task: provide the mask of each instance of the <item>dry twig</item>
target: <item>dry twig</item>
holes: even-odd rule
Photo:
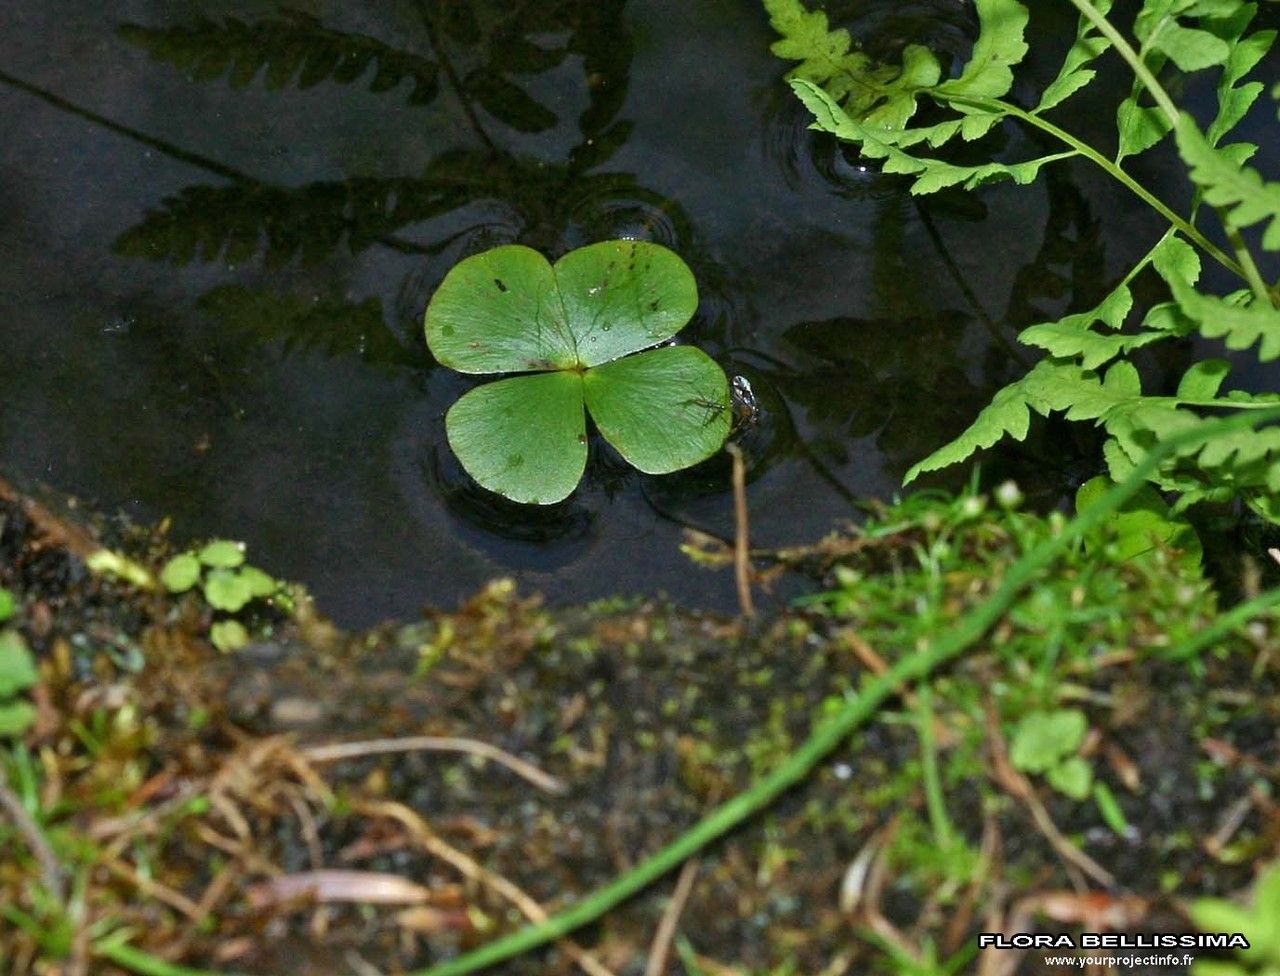
[[[565,792],[566,788],[562,782],[534,765],[488,743],[465,738],[429,736],[408,737],[305,747],[299,750],[299,755],[310,763],[322,763],[374,755],[423,751],[435,751],[465,753],[491,760],[507,768],[535,786],[549,793],[558,794]]]
[[[734,498],[735,535],[734,556],[735,578],[741,612],[744,617],[750,618],[756,616],[751,591],[751,571],[749,541],[749,520],[746,493],[746,470],[744,453],[738,445],[731,443],[725,446],[732,459],[732,483]]]
[[[684,863],[671,898],[663,914],[651,945],[644,976],[661,976],[665,972],[670,949],[676,933],[680,917],[691,893],[699,867],[699,860],[695,858]]]

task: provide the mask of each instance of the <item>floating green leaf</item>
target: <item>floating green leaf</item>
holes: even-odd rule
[[[719,450],[729,432],[729,391],[724,372],[707,355],[691,347],[648,349],[673,337],[691,318],[697,306],[696,284],[688,268],[675,253],[653,243],[621,240],[598,243],[568,253],[552,265],[539,253],[523,246],[503,246],[464,260],[450,271],[428,305],[425,322],[427,343],[438,361],[463,373],[531,372],[480,386],[464,394],[446,414],[446,433],[466,472],[487,489],[524,504],[555,504],[569,495],[581,479],[587,456],[586,412],[590,412],[603,436],[631,463],[647,473],[665,473],[695,464]]]
[[[16,602],[12,592],[5,588],[0,587],[0,622],[7,620],[16,612]]]
[[[487,489],[522,503],[547,504],[564,499],[577,486],[585,467],[587,448],[582,375],[571,371],[559,371],[510,378],[479,386],[461,397],[447,413],[446,430],[451,446],[468,473]]]
[[[600,431],[628,462],[648,474],[662,474],[681,469],[705,459],[723,444],[730,429],[729,391],[724,371],[701,350],[688,346],[673,346],[619,360],[588,371],[583,378],[587,406]],[[651,423],[652,416],[665,418],[662,424]]]

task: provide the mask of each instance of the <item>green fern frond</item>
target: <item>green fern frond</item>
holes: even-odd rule
[[[915,177],[910,189],[913,194],[927,194],[950,186],[962,186],[969,189],[991,182],[1007,179],[1020,184],[1031,183],[1044,165],[1074,156],[1075,152],[1058,153],[1016,163],[991,162],[969,166],[952,164],[942,160],[910,154],[885,135],[885,131],[853,118],[823,89],[808,81],[797,79],[790,82],[798,97],[815,116],[815,127],[858,145],[866,158],[883,161],[883,172]]]
[[[1065,59],[1057,77],[1045,89],[1033,113],[1039,114],[1057,106],[1091,82],[1097,72],[1088,66],[1110,48],[1110,43],[1097,29],[1091,20],[1082,15],[1079,19],[1076,38]],[[1111,0],[1094,0],[1093,5],[1101,13],[1106,14],[1111,9]]]
[[[1185,112],[1181,117],[1177,129],[1177,139],[1180,155],[1190,168],[1191,179],[1202,189],[1204,200],[1211,205],[1220,208],[1229,227],[1238,231],[1260,223],[1266,223],[1262,238],[1262,246],[1269,250],[1280,250],[1280,182],[1265,181],[1256,170],[1243,164],[1256,148],[1245,144],[1218,148],[1211,145]]]
[[[781,59],[801,62],[787,74],[788,80],[801,79],[821,86],[838,102],[854,115],[890,129],[902,129],[915,112],[918,93],[937,84],[941,76],[941,67],[932,52],[920,45],[909,45],[903,49],[901,65],[879,64],[855,47],[847,30],[830,30],[826,13],[820,10],[809,11],[800,0],[763,0],[771,25],[782,37],[771,46],[771,51]]]

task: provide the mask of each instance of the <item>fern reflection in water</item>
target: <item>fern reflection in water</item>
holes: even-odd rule
[[[354,85],[422,106],[448,98],[463,118],[463,144],[437,153],[420,175],[350,178],[285,187],[214,163],[206,167],[226,182],[188,187],[169,197],[115,241],[118,254],[183,265],[199,261],[238,265],[260,257],[268,269],[317,264],[339,253],[357,255],[374,246],[427,257],[457,246],[464,252],[492,244],[520,242],[557,254],[583,242],[625,233],[646,236],[696,256],[699,250],[689,223],[678,207],[625,172],[599,171],[625,142],[631,123],[617,117],[627,90],[631,51],[620,0],[564,0],[548,3],[481,2],[463,5],[421,0],[408,30],[421,40],[413,50],[400,49],[367,34],[337,30],[312,16],[291,11],[257,20],[204,18],[167,27],[127,24],[119,30],[125,40],[202,83],[225,80],[234,88],[308,88],[326,81]],[[347,304],[348,324],[342,327],[343,300],[329,296],[310,309],[305,299],[257,285],[214,288],[199,304],[246,336],[334,354],[357,353],[367,360],[428,367],[432,364],[409,336],[387,326],[379,301]],[[503,131],[541,132],[558,124],[557,114],[522,87],[529,77],[556,69],[578,59],[586,80],[586,105],[577,118],[579,140],[558,163],[505,149]]]

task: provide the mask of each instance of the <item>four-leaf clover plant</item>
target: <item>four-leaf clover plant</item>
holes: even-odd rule
[[[501,246],[463,260],[448,273],[431,300],[425,316],[426,340],[436,361],[461,373],[521,373],[476,387],[457,399],[446,415],[446,434],[463,468],[483,487],[519,503],[556,504],[573,492],[582,477],[587,457],[587,412],[604,438],[632,465],[649,474],[669,473],[703,461],[721,448],[730,431],[729,386],[724,372],[705,352],[688,345],[663,345],[688,323],[697,308],[697,288],[689,267],[669,249],[647,242],[614,239],[574,250],[552,264],[538,252],[520,245]]]

